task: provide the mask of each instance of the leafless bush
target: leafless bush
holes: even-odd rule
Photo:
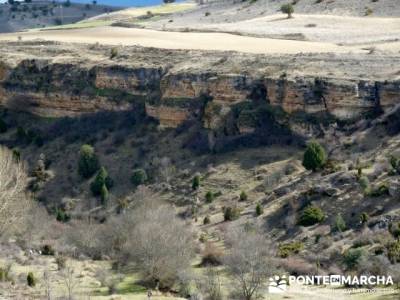
[[[321,251],[325,250],[329,248],[333,245],[333,239],[331,237],[327,236],[322,236],[319,243],[319,248]]]
[[[361,275],[371,275],[378,276],[387,275],[387,273],[391,264],[388,258],[382,255],[375,256],[371,256],[367,255],[362,257],[360,262],[358,263],[357,272]]]
[[[203,254],[201,265],[205,266],[206,265],[212,265],[214,266],[222,264],[223,255],[224,255],[223,251],[215,246],[212,242],[207,242],[204,249]]]
[[[127,241],[122,247],[122,251],[128,262],[133,263],[142,274],[144,279],[154,283],[158,283],[162,286],[169,287],[175,282],[178,273],[189,268],[191,264],[191,260],[194,254],[193,239],[193,234],[188,228],[187,224],[177,218],[173,208],[167,205],[162,205],[156,200],[147,199],[133,211],[131,216],[134,221],[130,231],[130,235]]]
[[[373,243],[374,237],[374,233],[368,228],[364,228],[363,230],[354,241],[353,244],[354,247],[360,247],[368,245]]]
[[[78,281],[75,276],[74,269],[69,266],[67,266],[61,273],[62,281],[67,292],[67,299],[69,300],[73,300],[75,296],[76,289],[78,285]]]
[[[172,163],[170,158],[166,157],[164,157],[160,159],[159,168],[159,173],[161,180],[165,181],[165,182],[169,183],[175,172],[175,167]]]
[[[285,175],[285,171],[283,170],[276,170],[275,172],[268,174],[264,177],[264,183],[266,188],[272,188],[278,184]]]
[[[195,285],[193,284],[198,282],[198,277],[193,273],[189,271],[191,270],[185,270],[181,271],[177,274],[178,280],[179,293],[181,297],[186,298],[188,298],[188,296],[193,294],[194,292]]]
[[[282,261],[282,266],[288,273],[293,274],[298,274],[296,275],[303,274],[316,274],[316,267],[309,262],[301,258],[295,257],[288,257]]]
[[[53,219],[50,217],[45,208],[37,205],[31,205],[29,212],[29,218],[26,218],[25,225],[20,232],[19,237],[19,245],[25,248],[38,248],[42,246],[43,240],[47,240],[55,238],[61,235],[60,229],[63,225],[59,224]]]
[[[117,284],[121,281],[118,277],[113,277],[107,269],[103,268],[99,268],[98,270],[97,268],[95,275],[97,279],[98,279],[102,287],[107,287],[110,295],[114,293],[115,293]]]
[[[52,282],[52,277],[51,273],[47,268],[44,272],[43,277],[43,281],[42,279],[43,284],[43,288],[45,293],[45,296],[47,300],[51,300],[52,298],[53,293]]]
[[[392,241],[393,238],[389,231],[385,229],[381,229],[377,230],[374,230],[372,237],[374,242],[383,245],[385,245]]]
[[[7,233],[11,233],[16,230],[20,229],[28,214],[30,206],[30,202],[25,192],[27,184],[27,177],[24,164],[20,162],[14,157],[13,153],[4,147],[0,147],[0,237]]]
[[[87,222],[81,221],[76,221],[69,229],[66,233],[66,238],[68,243],[73,244],[77,248],[78,252],[89,256],[95,258],[99,258],[101,254],[102,247],[101,246],[101,225],[94,223]]]
[[[58,268],[58,270],[63,270],[66,266],[66,264],[67,260],[65,256],[57,256],[55,260]]]
[[[290,230],[291,229],[295,227],[293,226],[295,226],[297,222],[296,215],[293,213],[289,214],[284,220],[284,222],[286,229]]]
[[[388,270],[387,273],[392,276],[394,283],[397,284],[397,287],[400,288],[400,264],[394,264],[396,265],[391,265]]]
[[[208,267],[205,276],[204,281],[203,279],[202,289],[207,296],[207,299],[212,300],[220,300],[224,299],[224,296],[222,290],[222,284],[221,280],[220,271],[214,268]]]
[[[96,280],[97,279],[100,283],[102,287],[108,286],[107,285],[110,277],[109,271],[104,268],[98,268],[95,273]]]
[[[12,281],[12,274],[11,270],[12,268],[12,264],[10,263],[6,263],[8,264],[2,265],[0,267],[0,282],[11,281]]]
[[[227,243],[231,246],[230,253],[225,257],[224,261],[231,275],[236,282],[237,291],[244,299],[249,300],[256,298],[260,289],[267,281],[268,277],[274,274],[274,269],[273,252],[270,245],[267,243],[267,239],[256,232],[247,232],[241,228],[233,228],[227,237]]]
[[[134,193],[130,194],[125,200],[127,204],[125,208],[121,214],[110,218],[107,222],[100,230],[99,234],[100,246],[102,252],[107,253],[112,256],[120,256],[121,259],[128,242],[131,238],[131,229],[136,226],[137,221],[134,213],[131,213],[138,207],[146,206],[150,209],[157,206],[155,203],[155,196],[146,186],[139,186]]]

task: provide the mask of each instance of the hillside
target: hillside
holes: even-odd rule
[[[282,245],[301,247],[278,255],[279,265],[288,272],[307,272],[323,274],[348,270],[342,259],[352,248],[359,249],[370,261],[383,260],[379,271],[396,276],[397,264],[390,247],[395,240],[390,231],[400,222],[398,197],[399,175],[393,168],[391,156],[398,158],[398,100],[400,88],[389,67],[399,57],[383,57],[379,54],[359,54],[338,60],[328,54],[273,56],[217,52],[189,51],[169,51],[136,47],[119,48],[115,57],[109,58],[114,48],[108,46],[47,43],[43,51],[43,42],[2,43],[1,93],[3,109],[0,117],[8,129],[0,135],[0,143],[15,151],[29,163],[31,178],[30,188],[35,198],[49,213],[38,234],[33,237],[30,246],[37,250],[48,242],[63,255],[70,256],[70,245],[90,242],[93,233],[78,226],[88,218],[107,224],[122,211],[135,211],[138,199],[156,199],[172,204],[180,218],[192,226],[194,235],[201,240],[195,261],[202,259],[210,244],[217,246],[225,239],[226,230],[234,226],[262,226],[265,236],[271,236],[278,254]],[[90,190],[94,177],[83,179],[78,171],[79,150],[83,144],[90,144],[113,182],[106,205]],[[302,165],[302,156],[310,137],[316,138],[329,154],[329,162],[324,169],[316,172],[307,171]],[[81,294],[90,290],[96,295],[104,290],[96,283],[101,277],[94,271],[100,268],[111,278],[117,272],[87,260],[85,270],[79,271]],[[297,221],[310,204],[323,210],[324,219],[311,226],[300,226]],[[123,295],[121,284],[128,284],[140,294],[144,288],[140,281],[130,281],[129,276],[139,276],[125,265],[116,291]],[[102,246],[84,246],[81,255],[119,258],[114,252],[106,249],[107,243],[101,241]],[[145,190],[136,188],[132,180],[134,170],[146,170]],[[347,228],[342,232],[336,232],[336,219],[340,215]],[[296,291],[298,299],[314,299],[303,292]],[[192,189],[194,176],[200,176],[199,188]],[[235,212],[233,219],[226,219],[227,207]],[[225,284],[223,293],[230,293],[233,285]],[[68,242],[58,236],[61,229],[68,238]],[[82,268],[79,263],[72,260],[78,271]],[[78,239],[72,232],[79,232],[83,239]],[[89,282],[99,288],[87,289]],[[360,270],[370,267],[360,262]],[[319,61],[318,66],[313,66],[309,61]],[[24,291],[23,282],[16,288]],[[43,259],[35,256],[35,264]],[[54,261],[46,260],[54,269]],[[315,270],[317,256],[319,267]],[[282,64],[290,66],[282,70]]]
[[[51,26],[74,23],[90,17],[115,11],[117,8],[101,5],[71,3],[67,4],[48,1],[35,0],[29,3],[20,2],[16,1],[13,5],[6,3],[0,3],[0,33],[9,32],[14,32],[36,28],[43,28]]]
[[[129,9],[94,16],[75,23],[21,32],[0,34],[0,297],[5,299],[224,300],[290,299],[299,300],[396,300],[400,292],[400,29],[398,4],[392,0],[293,0],[294,13],[291,19],[279,11],[282,0],[223,0],[180,3]],[[320,283],[314,278],[306,284],[286,280],[306,276],[373,278],[392,278],[393,283]],[[272,288],[283,283],[286,289],[275,295]]]

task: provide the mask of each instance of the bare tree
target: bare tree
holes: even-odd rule
[[[43,239],[50,240],[60,235],[60,233],[55,226],[56,220],[48,214],[45,207],[37,205],[36,206],[33,202],[30,206],[29,210],[26,214],[30,216],[24,220],[24,224],[23,228],[20,228],[20,236],[27,246],[32,247],[38,247],[42,245]]]
[[[397,287],[399,295],[400,297],[400,264],[393,264],[395,265],[390,265],[388,269],[388,274],[393,277],[392,278]]]
[[[169,183],[175,172],[175,168],[171,161],[171,159],[167,157],[163,157],[160,161],[159,172],[161,179],[166,182]]]
[[[51,274],[49,269],[47,269],[44,271],[43,278],[43,287],[45,292],[45,296],[47,300],[51,300],[52,298],[52,293]]]
[[[225,297],[223,297],[222,288],[222,284],[220,276],[220,271],[217,269],[212,267],[208,267],[206,273],[205,272],[205,277],[202,288],[207,295],[209,300],[221,300]]]
[[[273,275],[274,266],[273,255],[269,244],[266,238],[256,232],[251,231],[249,232],[241,228],[233,228],[227,237],[227,244],[231,246],[230,252],[224,259],[225,263],[230,274],[237,283],[235,286],[243,299],[250,300],[256,297],[258,292],[267,281],[268,277]]]
[[[0,236],[19,227],[29,211],[30,202],[25,192],[25,189],[27,185],[27,177],[23,163],[17,161],[12,152],[6,148],[0,146]]]
[[[73,300],[74,298],[75,291],[78,285],[78,281],[75,277],[74,270],[69,266],[67,266],[61,273],[62,279],[65,287],[67,291],[67,299],[69,300]]]
[[[101,234],[102,225],[94,223],[83,221],[75,221],[69,229],[66,234],[66,238],[68,243],[72,244],[81,252],[91,257],[99,257],[102,251]]]
[[[131,228],[135,227],[136,221],[135,217],[132,211],[141,206],[147,202],[151,203],[155,197],[151,190],[141,184],[134,192],[123,199],[122,202],[125,202],[124,209],[122,210],[120,215],[111,217],[101,230],[100,245],[103,253],[107,253],[107,255],[119,255],[123,254],[122,251],[131,237]]]
[[[124,248],[125,255],[128,257],[128,261],[134,263],[145,279],[162,286],[170,287],[176,280],[179,272],[189,269],[194,254],[193,239],[193,235],[184,222],[176,217],[174,209],[170,206],[160,204],[157,200],[151,199],[147,199],[132,212],[132,219],[136,222],[131,229],[131,234]]]
[[[112,276],[112,275],[108,269],[103,267],[99,267],[96,271],[95,275],[101,284],[102,287],[107,287],[108,289],[109,294],[111,295],[116,292],[116,288],[119,283],[121,282],[123,277],[117,276],[118,277]]]
[[[157,156],[152,159],[152,160],[149,167],[151,169],[152,177],[156,178],[158,182],[164,182],[169,183],[173,176],[176,170],[170,158],[166,157],[161,158]]]

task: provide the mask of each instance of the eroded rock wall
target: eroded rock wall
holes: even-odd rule
[[[145,106],[147,114],[159,120],[161,125],[169,127],[176,127],[192,117],[202,117],[204,127],[215,128],[236,104],[249,100],[258,103],[265,103],[281,109],[289,115],[297,112],[308,113],[328,112],[338,119],[351,119],[376,108],[386,110],[397,104],[400,99],[400,81],[366,81],[346,79],[279,76],[256,76],[202,71],[197,70],[189,71],[171,70],[171,67],[137,67],[105,64],[101,65],[56,63],[48,60],[32,59],[22,61],[14,67],[7,67],[6,62],[0,62],[0,101],[2,105],[14,109],[28,111],[35,114],[48,117],[72,116],[106,110],[128,110],[137,102]],[[244,124],[239,131],[248,132],[252,131],[251,125]],[[204,99],[213,102],[212,106],[206,104]]]

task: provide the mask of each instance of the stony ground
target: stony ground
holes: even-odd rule
[[[100,64],[109,65],[116,64],[150,66],[168,66],[173,71],[185,70],[189,69],[193,72],[200,72],[211,71],[238,74],[246,74],[250,72],[255,75],[278,77],[285,73],[288,77],[305,76],[317,76],[342,79],[362,79],[369,80],[388,79],[395,80],[400,78],[400,56],[366,50],[362,53],[351,53],[340,55],[329,53],[301,53],[293,55],[288,54],[284,55],[274,54],[260,55],[222,51],[170,50],[166,51],[162,49],[131,46],[116,46],[119,53],[117,58],[110,60],[111,45],[88,44],[80,43],[76,44],[40,41],[27,42],[0,42],[0,53],[6,62],[14,66],[24,59],[35,59],[40,58],[53,60],[57,62],[73,62],[90,65]]]

